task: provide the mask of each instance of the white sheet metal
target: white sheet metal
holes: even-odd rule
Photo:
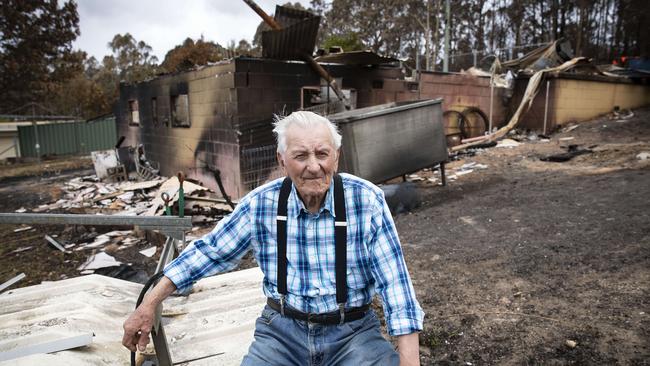
[[[9,361],[12,365],[54,364],[77,365],[129,365],[129,353],[121,344],[123,322],[134,307],[141,285],[100,275],[90,275],[7,291],[0,295],[0,344],[41,335],[59,333],[67,334],[94,333],[93,343],[86,347],[49,354],[32,355]],[[220,353],[216,356],[192,362],[188,365],[239,365],[253,338],[254,324],[265,302],[261,286],[262,275],[258,267],[203,279],[196,284],[188,297],[170,297],[164,304],[164,313],[163,322],[174,363]]]

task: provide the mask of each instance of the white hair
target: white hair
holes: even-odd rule
[[[274,128],[273,131],[276,136],[277,146],[277,152],[283,154],[287,150],[286,132],[290,126],[298,126],[305,129],[320,126],[325,126],[329,129],[334,147],[337,151],[341,145],[342,137],[338,130],[337,126],[326,118],[315,113],[307,111],[296,111],[285,117],[275,116]]]

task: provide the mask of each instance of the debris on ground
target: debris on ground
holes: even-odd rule
[[[61,251],[62,252],[67,253],[68,251],[58,242],[51,236],[49,235],[45,235],[45,240],[57,249]]]
[[[411,182],[402,182],[404,183],[380,185],[380,187],[385,194],[386,202],[391,212],[395,214],[411,211],[420,205],[421,199],[415,184]]]
[[[157,247],[153,246],[155,247],[152,247],[139,251],[139,253],[147,257],[151,257],[156,253],[157,249]]]
[[[580,124],[571,124],[561,129],[562,134],[563,133],[566,133],[572,131],[580,126],[578,125]]]
[[[78,270],[85,274],[93,273],[95,270],[108,267],[120,266],[122,263],[118,261],[112,256],[104,252],[100,252],[96,254],[88,258],[88,259],[85,263],[78,267]]]
[[[572,349],[576,347],[577,346],[577,342],[573,340],[566,340],[565,345],[566,343],[566,346]]]
[[[576,145],[569,145],[567,148],[568,151],[564,153],[554,154],[546,156],[540,158],[541,161],[550,162],[565,162],[570,160],[577,156],[581,155],[586,154],[592,153],[593,151],[589,149],[581,149]]]
[[[512,148],[516,147],[520,145],[520,143],[512,139],[506,138],[497,142],[497,143],[496,147],[503,148]]]
[[[33,246],[26,246],[24,247],[20,247],[10,252],[11,253],[18,253],[23,252],[29,250],[33,248]]]
[[[634,112],[631,110],[625,110],[621,111],[618,107],[618,106],[614,108],[614,110],[608,116],[610,120],[614,120],[617,122],[625,122],[625,121],[630,119],[635,116]]]
[[[153,180],[136,182],[125,181],[121,182],[101,182],[96,175],[76,177],[63,184],[63,196],[52,203],[38,206],[30,211],[37,213],[59,211],[81,213],[89,213],[131,215],[163,215],[165,211],[162,196],[164,192],[172,198],[167,204],[176,206],[173,212],[178,212],[178,203],[180,183],[176,177],[169,178],[159,177]],[[183,185],[185,197],[185,212],[204,216],[202,221],[208,221],[208,217],[214,217],[215,221],[233,210],[224,199],[208,196],[211,190],[198,184],[184,180]]]

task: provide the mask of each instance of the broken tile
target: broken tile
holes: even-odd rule
[[[94,270],[107,267],[118,266],[123,263],[118,261],[112,256],[103,252],[100,252],[88,258],[88,259],[85,263],[78,267],[78,271],[90,270]]]
[[[97,248],[103,246],[111,241],[110,237],[109,237],[105,235],[100,235],[95,238],[95,241],[91,243],[84,246],[84,248],[90,249],[95,248]]]
[[[130,182],[127,184],[122,186],[122,190],[125,191],[131,191],[145,189],[150,189],[158,186],[162,184],[163,180],[159,179],[160,180],[142,181],[144,182],[130,183]]]
[[[158,248],[154,246],[140,251],[139,252],[139,253],[145,256],[150,258],[151,257],[156,253],[157,249]]]

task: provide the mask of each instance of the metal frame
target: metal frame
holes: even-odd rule
[[[191,217],[145,216],[105,215],[75,214],[64,214],[0,213],[0,224],[42,224],[53,225],[57,224],[82,225],[111,226],[137,226],[143,229],[154,230],[158,230],[162,233],[175,239],[184,240],[184,231],[192,228]]]
[[[41,224],[54,225],[58,224],[106,226],[137,226],[143,229],[157,230],[167,236],[155,273],[160,272],[174,257],[176,253],[180,253],[185,243],[185,231],[192,228],[192,216],[181,217],[161,216],[91,215],[87,214],[64,214],[0,213],[0,224]],[[161,320],[162,303],[157,309],[151,334],[159,366],[173,366],[171,355]]]

